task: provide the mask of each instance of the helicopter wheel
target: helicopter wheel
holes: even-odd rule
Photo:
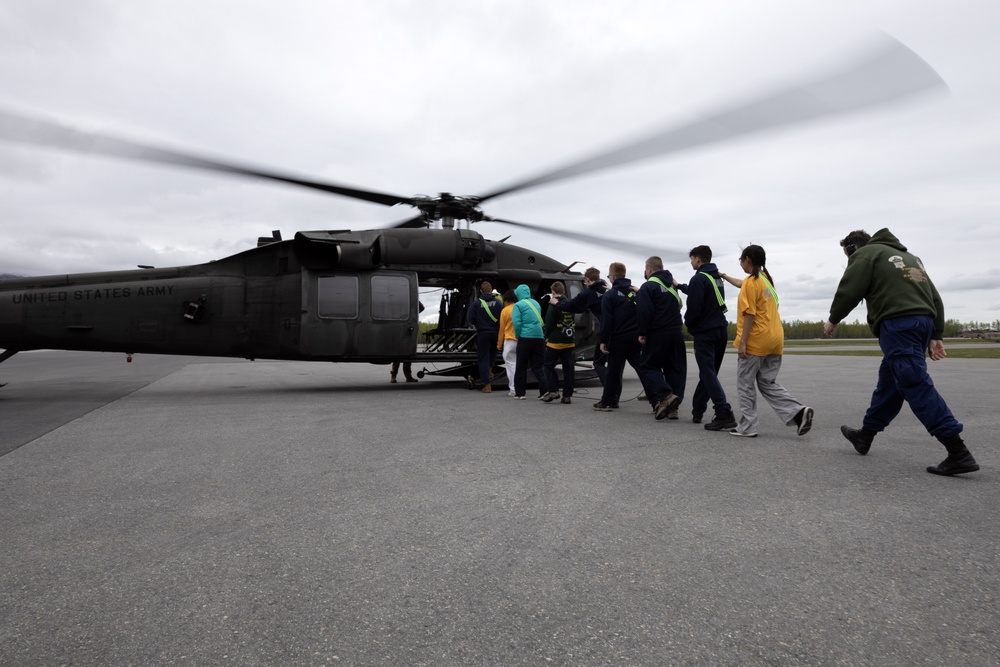
[[[421,370],[417,372],[417,378],[419,379],[423,379],[425,375],[425,371],[423,370]]]

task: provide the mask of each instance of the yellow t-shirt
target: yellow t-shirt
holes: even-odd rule
[[[499,327],[497,348],[502,351],[504,340],[516,340],[511,315],[514,304],[509,304],[502,309],[499,321]]]
[[[738,296],[737,328],[734,346],[738,348],[741,339],[745,315],[753,315],[754,319],[747,341],[747,354],[756,356],[779,355],[783,353],[783,329],[778,311],[778,304],[774,293],[765,281],[763,272],[757,277],[749,276],[744,280]]]

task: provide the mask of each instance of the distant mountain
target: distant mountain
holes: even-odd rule
[[[17,278],[21,277],[25,277],[25,276],[13,274],[4,273],[0,273],[0,279]]]

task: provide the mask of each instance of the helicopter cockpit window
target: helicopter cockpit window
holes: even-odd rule
[[[407,320],[410,316],[410,282],[406,276],[379,275],[371,277],[371,314],[373,319],[390,320]]]
[[[318,281],[318,313],[320,318],[347,319],[355,319],[358,315],[358,278],[354,276],[321,276]]]

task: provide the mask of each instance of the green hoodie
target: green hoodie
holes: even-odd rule
[[[888,229],[884,228],[874,234],[868,243],[849,257],[848,265],[840,282],[830,310],[830,323],[837,324],[853,310],[863,298],[867,302],[868,322],[873,332],[878,337],[880,323],[885,319],[913,315],[930,315],[934,320],[934,339],[942,339],[945,321],[944,310],[941,298],[926,272],[920,259],[909,252]]]

